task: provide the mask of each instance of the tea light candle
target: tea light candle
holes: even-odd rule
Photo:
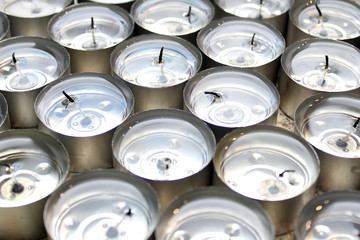
[[[38,121],[33,106],[37,95],[44,86],[67,73],[70,63],[70,57],[66,50],[60,45],[48,39],[37,37],[15,37],[4,40],[0,42],[0,90],[7,100],[9,107],[9,112],[12,128],[31,128],[38,126]]]
[[[66,76],[43,89],[39,94],[35,102],[35,111],[40,121],[39,125],[39,129],[55,136],[62,141],[69,151],[71,162],[71,170],[77,172],[97,168],[108,168],[112,166],[111,143],[112,134],[116,127],[120,124],[130,115],[134,103],[132,94],[129,88],[124,84],[108,75],[97,73],[79,73]]]
[[[190,41],[195,40],[197,32],[208,24],[214,17],[214,8],[211,2],[207,0],[200,0],[196,1],[188,0],[149,0],[145,1],[135,1],[131,8],[130,12],[136,23],[141,29],[137,29],[137,35],[150,32],[165,35],[183,37]]]
[[[212,159],[214,150],[216,145],[214,136],[208,126],[199,119],[189,113],[180,110],[170,109],[157,109],[142,112],[135,114],[117,128],[112,143],[113,154],[116,161],[115,166],[121,169],[143,178],[148,179],[157,192],[161,203],[162,209],[164,209],[174,197],[196,187],[207,185],[209,181],[209,176],[206,167]]]
[[[320,188],[326,191],[339,190],[356,190],[360,188],[360,134],[358,128],[358,121],[360,109],[360,98],[357,94],[343,93],[339,94],[323,94],[312,96],[300,104],[295,114],[295,126],[297,131],[310,143],[316,148],[321,162],[321,172],[318,184]]]
[[[266,22],[276,27],[283,35],[286,31],[287,24],[288,18],[288,12],[290,8],[293,3],[293,0],[230,0],[214,0],[215,4],[220,8],[221,14],[219,14],[223,16],[228,15],[233,15],[244,18],[252,18],[261,20]]]
[[[7,130],[0,133],[0,215],[2,216],[0,220],[0,239],[38,239],[44,236],[45,232],[43,226],[42,212],[47,196],[51,194],[65,179],[69,170],[69,158],[66,150],[60,142],[46,134],[33,130]]]
[[[330,0],[328,1],[304,1],[294,4],[289,11],[289,20],[288,31],[286,39],[288,44],[289,45],[298,40],[313,37],[348,41],[358,47],[360,43],[360,18],[359,14],[360,9],[360,5],[350,0]]]
[[[348,91],[359,92],[360,80],[360,69],[356,64],[360,59],[360,50],[347,43],[339,41],[323,39],[307,39],[295,43],[288,47],[281,58],[281,69],[279,73],[279,89],[281,97],[281,108],[289,117],[293,118],[295,111],[299,104],[307,98],[318,93],[325,92],[344,92]]]
[[[9,117],[8,108],[7,102],[4,96],[0,93],[0,131],[6,130],[11,128],[10,121]]]
[[[182,91],[186,81],[197,73],[201,66],[202,62],[202,57],[200,51],[193,45],[182,39],[174,37],[151,34],[134,37],[118,45],[111,54],[110,63],[112,68],[113,74],[119,77],[127,83],[132,90],[135,96],[135,112],[158,108],[183,108]]]
[[[108,171],[94,171],[80,174],[74,177],[59,188],[49,199],[46,204],[44,212],[44,221],[47,232],[51,239],[109,239],[148,239],[154,230],[159,218],[159,205],[156,194],[149,184],[139,178],[121,172],[106,170]]]
[[[6,1],[0,1],[0,11],[8,15],[10,19],[11,31],[12,36],[35,36],[48,37],[47,29],[47,25],[49,20],[55,13],[59,12],[72,2],[71,0],[10,0]]]
[[[254,71],[232,67],[215,67],[217,68],[208,69],[199,73],[188,82],[184,89],[184,101],[187,108],[196,116],[208,123],[219,140],[227,133],[235,128],[241,127],[245,127],[261,123],[275,124],[276,120],[277,112],[280,102],[280,97],[276,87],[271,81],[262,75]]]
[[[173,239],[260,239],[267,240],[274,239],[274,227],[269,216],[263,208],[255,201],[241,196],[225,188],[213,187],[207,187],[194,190],[184,194],[172,202],[162,215],[158,226],[156,230],[156,239],[168,240]]]
[[[298,210],[302,207],[304,203],[311,199],[313,195],[314,186],[319,174],[319,161],[315,151],[306,141],[296,134],[282,128],[271,126],[260,125],[241,129],[237,129],[226,135],[218,144],[215,152],[214,161],[215,172],[222,182],[237,193],[261,202],[268,211],[275,225],[277,234],[281,234],[289,232],[294,229],[294,220]]]
[[[204,61],[205,68],[222,65],[232,66],[242,68],[251,68],[263,74],[275,83],[277,78],[278,66],[278,59],[285,49],[285,41],[280,32],[272,26],[266,23],[253,19],[243,19],[235,17],[226,17],[212,22],[200,31],[197,37],[197,45],[207,58]]]
[[[10,37],[10,22],[6,14],[0,12],[0,40]]]
[[[80,72],[88,72],[111,73],[109,62],[110,54],[114,47],[132,34],[134,26],[134,23],[130,15],[122,8],[112,5],[89,3],[84,3],[71,6],[65,9],[61,12],[57,14],[50,20],[48,28],[50,37],[57,42],[67,48],[71,56],[71,69],[73,73]]]
[[[296,220],[296,230],[295,228],[296,239],[358,239],[360,234],[359,222],[360,196],[359,192],[343,191],[335,191],[330,193],[326,193],[319,196],[310,201],[301,211]]]

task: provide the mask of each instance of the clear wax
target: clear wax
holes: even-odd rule
[[[201,1],[179,0],[153,0],[149,1],[139,1],[138,3],[134,3],[131,10],[131,14],[134,18],[135,22],[142,27],[154,33],[166,35],[177,36],[184,35],[195,32],[207,25],[212,19],[214,15],[214,10],[210,2],[202,0]],[[188,15],[190,5],[191,9],[190,15]]]
[[[259,0],[215,0],[215,2],[220,8],[229,13],[239,17],[248,18],[264,18],[264,19],[273,17],[278,16],[288,11],[291,6],[292,2],[291,0],[264,0],[262,6]]]
[[[332,0],[325,1],[321,1],[318,5],[322,14],[321,18],[314,4],[307,6],[304,2],[302,9],[298,8],[294,13],[294,15],[290,14],[296,26],[304,32],[313,36],[321,38],[334,39],[338,39],[340,40],[356,38],[360,36],[360,17],[359,13],[360,7],[355,3],[351,3],[350,1]]]
[[[61,11],[65,7],[70,4],[71,0],[4,0],[0,2],[0,10],[8,15],[13,16],[24,18],[36,18],[41,17],[48,16]]]

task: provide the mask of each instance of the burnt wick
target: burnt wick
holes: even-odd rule
[[[191,17],[191,12],[192,8],[190,5],[187,13],[185,16],[187,17]]]
[[[254,33],[252,37],[251,41],[250,45],[251,43],[251,46],[254,46],[254,42],[256,33]]]
[[[12,55],[12,60],[13,64],[16,64],[17,62],[17,60],[15,56],[15,52],[13,52]]]
[[[23,185],[18,183],[14,183],[12,186],[11,192],[12,191],[14,193],[19,194],[23,192],[24,191],[24,187]]]
[[[260,5],[263,5],[263,0],[260,0]]]
[[[318,12],[320,19],[322,17],[322,13],[318,5],[319,4],[315,4],[315,6]]]
[[[161,64],[163,63],[163,55],[164,47],[162,47],[159,54],[159,58],[158,63]]]
[[[94,24],[94,19],[95,18],[91,17],[91,27],[90,25],[91,30],[95,29]]]
[[[62,91],[63,95],[72,103],[76,102],[75,101],[73,98],[64,91]]]
[[[296,171],[294,170],[284,170],[283,172],[279,174],[279,177],[283,177],[285,173],[294,172]]]
[[[327,70],[329,69],[329,59],[328,55],[325,55],[325,65],[324,69]]]
[[[126,216],[127,216],[131,217],[133,214],[132,210],[133,209],[129,208],[127,214],[126,212]]]
[[[360,122],[360,118],[358,118],[355,122],[353,126],[353,128],[356,128],[354,129],[358,128],[358,126]]]
[[[207,94],[212,96],[216,99],[221,99],[222,97],[222,95],[218,93],[209,91],[205,91],[204,94]]]

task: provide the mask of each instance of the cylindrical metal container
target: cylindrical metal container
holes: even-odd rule
[[[78,174],[61,186],[49,199],[46,204],[44,211],[44,219],[46,230],[51,240],[62,239],[66,240],[75,239],[79,240],[98,239],[142,239],[146,240],[151,236],[157,224],[159,216],[159,203],[155,192],[148,183],[134,176],[119,171],[107,170],[94,171]]]
[[[9,38],[11,36],[10,31],[10,22],[6,14],[1,12],[0,13],[0,40],[7,38]]]
[[[71,70],[73,73],[84,72],[94,72],[111,74],[110,60],[110,55],[114,47],[121,42],[126,39],[132,34],[134,27],[134,23],[128,12],[121,8],[113,5],[93,3],[83,3],[68,7],[61,12],[57,14],[49,21],[48,30],[51,38],[62,45],[67,48],[71,56]]]
[[[358,123],[360,116],[360,98],[358,94],[342,93],[337,94],[321,94],[310,97],[301,104],[296,111],[295,118],[295,125],[297,132],[316,148],[321,164],[321,169],[318,184],[321,189],[325,191],[342,190],[360,190],[360,135]]]
[[[281,100],[280,107],[287,116],[293,119],[296,109],[300,103],[309,97],[320,93],[331,92],[344,92],[351,91],[356,93],[360,93],[360,69],[357,65],[360,60],[360,50],[349,44],[344,42],[332,40],[315,39],[308,39],[296,42],[287,48],[281,58],[281,68],[279,72],[279,80],[278,84]]]
[[[48,135],[34,130],[7,130],[0,133],[0,235],[0,239],[40,239],[46,235],[43,223],[43,210],[47,198],[57,187],[63,183],[69,171],[69,157],[65,148],[59,141]]]
[[[15,37],[4,40],[0,42],[0,91],[5,97],[8,103],[10,120],[12,128],[32,128],[38,126],[38,121],[34,109],[34,104],[36,96],[44,86],[65,74],[69,71],[70,61],[70,57],[67,51],[60,45],[48,39],[40,37],[27,37]]]
[[[42,1],[34,0],[30,1],[20,0],[5,0],[0,2],[0,11],[8,15],[10,22],[11,36],[30,36],[49,37],[47,30],[47,26],[50,19],[55,13],[59,12],[72,2],[72,0],[40,0]]]
[[[255,201],[237,194],[229,189],[217,187],[206,187],[193,190],[182,195],[172,202],[170,206],[165,210],[160,219],[159,225],[156,229],[156,239],[163,240],[186,239],[245,239],[249,240],[253,239],[270,240],[274,240],[275,230],[268,213]]]
[[[66,147],[69,152],[71,163],[71,171],[80,172],[97,168],[108,168],[112,167],[111,141],[115,128],[123,122],[130,114],[133,108],[134,101],[133,96],[130,90],[125,84],[110,76],[98,73],[79,73],[66,76],[43,89],[39,94],[35,102],[35,110],[39,120],[39,130],[47,132],[60,140]]]
[[[288,18],[288,14],[289,10],[293,3],[293,0],[268,0],[264,1],[254,0],[214,0],[215,9],[217,18],[228,16],[235,16],[243,18],[251,18],[260,20],[268,23],[276,28],[281,32],[283,36],[286,36]]]
[[[4,96],[0,93],[0,131],[6,130],[11,128],[11,126],[9,116],[8,107],[7,102]]]
[[[153,33],[170,36],[177,36],[187,40],[196,45],[196,36],[199,30],[204,27],[213,20],[215,12],[213,5],[209,0],[199,0],[195,1],[191,0],[141,0],[139,1],[135,1],[131,7],[130,12],[136,24],[135,31],[136,35],[151,33]]]
[[[312,38],[322,38],[338,40],[342,40],[350,43],[357,47],[360,47],[360,17],[359,13],[360,9],[360,5],[352,0],[305,0],[303,1],[298,1],[290,8],[288,28],[286,39],[287,44],[290,45],[295,42],[303,39]]]
[[[184,100],[187,111],[188,110],[208,124],[214,133],[218,141],[226,134],[236,128],[251,126],[257,124],[276,124],[277,112],[280,102],[280,97],[276,87],[271,81],[261,74],[249,69],[241,69],[233,67],[224,67],[217,67],[200,72],[196,76],[189,80],[184,89]]]
[[[158,193],[162,209],[166,208],[173,198],[187,191],[202,186],[207,186],[210,182],[210,177],[209,164],[213,156],[215,148],[215,138],[208,126],[199,119],[189,113],[180,110],[172,109],[157,109],[138,113],[132,116],[117,128],[113,139],[112,146],[114,158],[114,166],[121,170],[125,170],[133,174],[148,180]]]
[[[202,57],[200,51],[194,46],[181,38],[151,34],[147,34],[131,38],[118,45],[112,53],[110,61],[112,70],[114,76],[118,77],[130,87],[135,97],[135,112],[159,108],[172,108],[183,109],[183,104],[182,92],[186,81],[195,75],[200,69],[202,62]]]
[[[296,134],[285,129],[273,126],[259,125],[241,129],[237,129],[226,135],[218,144],[215,152],[214,161],[215,171],[222,184],[224,184],[236,192],[245,196],[259,201],[269,213],[275,226],[277,235],[283,234],[294,230],[294,223],[297,212],[302,208],[305,203],[314,197],[314,192],[316,183],[320,169],[318,157],[314,149],[306,141]],[[215,184],[218,184],[219,180],[214,179]]]
[[[295,231],[296,239],[302,239],[306,240],[315,239],[359,239],[360,233],[360,228],[359,224],[360,218],[359,214],[360,206],[360,192],[350,191],[333,191],[335,192],[326,193],[319,196],[310,201],[300,212],[296,220],[296,227]]]
[[[264,75],[273,82],[277,80],[279,60],[281,55],[285,49],[285,41],[279,30],[268,24],[259,20],[253,19],[244,19],[236,17],[225,17],[213,21],[199,32],[197,39],[197,44],[204,55],[203,68],[205,69],[216,66],[222,65],[252,69]]]

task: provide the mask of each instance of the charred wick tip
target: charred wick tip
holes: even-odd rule
[[[24,191],[24,187],[23,185],[18,183],[14,183],[12,186],[11,192],[12,191],[14,193],[19,194],[23,192]]]
[[[324,68],[326,71],[329,67],[329,59],[328,55],[325,55],[325,66]]]
[[[360,118],[358,118],[355,123],[354,122],[353,128],[357,128],[360,122]]]
[[[162,47],[159,54],[159,64],[163,63],[163,55],[164,47]]]
[[[286,172],[295,172],[295,170],[284,170],[283,172],[279,174],[279,177],[283,177]]]
[[[12,58],[13,64],[16,64],[17,60],[15,56],[15,52],[12,53]]]
[[[254,33],[252,37],[250,45],[251,44],[253,47],[255,38],[256,33]]]
[[[209,91],[205,91],[204,94],[208,94],[211,95],[216,98],[221,98],[222,96],[218,93]]]
[[[126,216],[127,216],[131,217],[133,214],[132,210],[133,209],[129,208],[126,214]]]
[[[73,103],[76,101],[64,91],[62,91],[63,95],[72,103]]]
[[[318,12],[320,18],[321,16],[322,18],[322,13],[318,5],[319,4],[315,4],[315,6]]]
[[[91,17],[91,29],[92,29],[96,28],[94,26],[94,19],[95,18]]]
[[[191,11],[192,9],[190,5],[188,11],[188,13],[184,16],[189,17],[191,16]]]
[[[260,5],[263,5],[263,0],[260,0]]]

